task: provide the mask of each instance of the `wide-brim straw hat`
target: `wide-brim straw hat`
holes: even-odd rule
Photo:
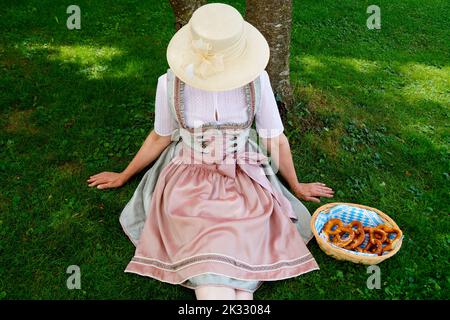
[[[270,55],[269,46],[264,36],[253,26],[244,20],[241,14],[232,6],[221,3],[211,3],[199,7],[193,14],[188,23],[177,31],[170,41],[167,48],[167,61],[174,74],[184,82],[193,87],[209,91],[222,91],[231,90],[243,86],[256,79],[267,66]]]

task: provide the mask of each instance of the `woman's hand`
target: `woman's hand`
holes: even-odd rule
[[[334,191],[323,183],[318,182],[312,183],[301,183],[297,182],[292,188],[296,196],[304,200],[309,201],[320,203],[320,197],[332,198],[334,194]]]
[[[122,186],[126,183],[127,179],[123,173],[109,172],[102,172],[100,173],[92,176],[86,181],[89,183],[88,187],[93,187],[97,186],[98,190],[99,189],[117,188]]]

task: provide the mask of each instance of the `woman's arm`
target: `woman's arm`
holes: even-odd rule
[[[86,181],[89,183],[89,187],[97,186],[98,189],[117,188],[125,184],[129,179],[148,165],[158,157],[162,152],[171,142],[171,136],[160,136],[153,130],[152,130],[135,156],[124,171],[119,173],[113,172],[102,172],[92,176]]]
[[[274,164],[295,194],[298,197],[307,201],[320,202],[319,197],[325,197],[329,198],[333,197],[334,191],[323,183],[318,182],[312,183],[301,183],[298,181],[288,140],[284,133],[281,134],[273,138],[261,138],[264,146],[269,153]]]

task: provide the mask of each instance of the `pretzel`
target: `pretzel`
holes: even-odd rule
[[[358,228],[356,229],[363,231],[362,228],[363,230],[363,226],[361,222],[357,220],[354,220],[351,222],[346,226],[353,228],[355,226]]]
[[[326,234],[331,235],[335,235],[339,233],[339,231],[343,226],[343,224],[341,220],[337,218],[333,218],[335,219],[331,219],[324,225],[323,230]],[[333,230],[334,225],[335,226],[337,226],[337,228]]]
[[[382,230],[387,233],[387,237],[386,242],[390,244],[390,243],[394,243],[393,242],[401,237],[401,232],[400,230],[396,228],[390,227],[384,224],[376,226],[378,229]],[[397,234],[396,235],[395,238],[392,239],[388,236],[393,233]]]
[[[353,240],[355,236],[355,231],[350,227],[341,227],[338,232],[334,235],[333,240],[333,244],[334,244],[340,247],[344,247],[351,243]],[[347,234],[348,232],[348,236],[346,238],[342,238],[341,235],[343,235]]]
[[[371,253],[379,255],[382,255],[383,249],[382,243],[381,241],[377,239],[373,239],[373,241],[369,241],[370,244],[371,242],[371,246],[367,253]]]
[[[371,241],[373,243],[374,240],[378,240],[382,243],[384,243],[386,241],[387,237],[387,233],[384,231],[375,227],[376,228],[371,228],[369,232],[370,239],[370,243]]]
[[[355,231],[355,236],[352,242],[343,248],[350,250],[354,249],[358,247],[364,242],[365,238],[365,234],[362,223],[354,219],[349,225],[347,226],[353,229],[353,225],[358,227]]]

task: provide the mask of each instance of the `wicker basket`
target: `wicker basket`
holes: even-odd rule
[[[335,203],[329,203],[318,208],[314,213],[310,222],[312,230],[320,248],[327,254],[339,260],[345,260],[360,264],[371,265],[377,264],[395,255],[400,249],[402,242],[402,232],[396,223],[389,216],[377,209],[357,204],[349,203],[333,202]],[[378,214],[385,224],[391,227],[397,228],[401,233],[399,238],[393,242],[393,249],[386,254],[379,256],[372,256],[360,255],[344,249],[332,246],[328,241],[319,236],[320,230],[316,230],[315,223],[319,213],[328,213],[329,209],[338,205],[346,205],[360,208],[372,211]]]

